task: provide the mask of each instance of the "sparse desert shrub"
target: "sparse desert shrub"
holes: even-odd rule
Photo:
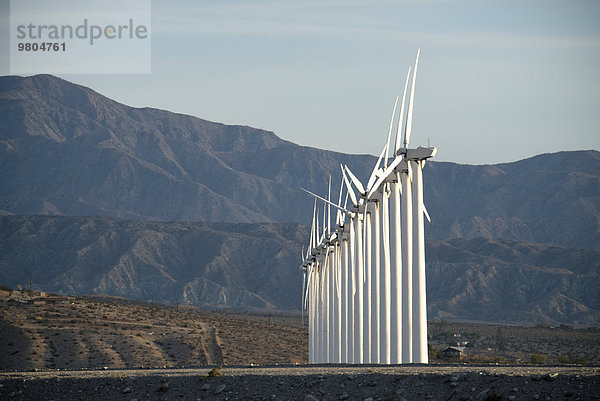
[[[217,368],[214,368],[209,371],[208,376],[209,377],[218,377],[222,375],[221,370],[220,372],[221,367]]]
[[[589,361],[584,357],[579,357],[571,355],[560,355],[558,358],[559,363],[566,364],[567,364],[584,365],[582,366],[588,365]]]
[[[541,364],[545,363],[546,358],[544,355],[540,354],[532,354],[530,358],[530,362],[533,364]]]
[[[508,359],[502,356],[495,356],[493,359],[494,364],[495,363],[502,364],[508,364]]]

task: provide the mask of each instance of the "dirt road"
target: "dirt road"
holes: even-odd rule
[[[138,400],[325,400],[442,400],[591,400],[600,399],[600,367],[502,366],[449,365],[371,366],[303,366],[246,367],[228,367],[214,371],[213,377],[209,376],[210,368],[127,370],[8,372],[0,373],[0,400]]]

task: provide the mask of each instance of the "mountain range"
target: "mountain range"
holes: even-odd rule
[[[312,211],[312,199],[298,188],[304,187],[325,195],[330,173],[334,195],[339,190],[339,163],[347,164],[362,181],[367,178],[377,158],[370,155],[350,155],[295,145],[267,131],[243,126],[230,126],[156,109],[128,107],[89,89],[46,74],[29,77],[0,77],[0,214],[5,215],[0,221],[0,283],[12,286],[26,283],[30,274],[43,289],[80,294],[101,292],[140,299],[173,302],[177,299],[204,306],[298,309],[301,287],[297,267]],[[518,162],[479,166],[430,161],[424,169],[424,198],[433,222],[426,225],[430,317],[495,321],[547,321],[584,324],[600,323],[597,284],[600,267],[600,151],[592,150],[538,155]]]
[[[218,223],[148,222],[103,217],[36,216],[1,216],[0,221],[0,283],[28,287],[31,278],[33,287],[66,294],[110,294],[134,299],[174,304],[178,302],[212,308],[263,309],[298,310],[300,306],[302,284],[298,269],[302,244],[308,232],[307,226],[294,223]],[[430,239],[426,243],[428,312],[430,319],[447,319],[523,323],[539,322],[590,325],[600,323],[599,273],[600,249],[578,249],[508,240],[466,239],[456,238],[442,241]]]

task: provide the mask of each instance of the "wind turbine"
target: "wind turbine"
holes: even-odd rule
[[[429,217],[423,201],[422,170],[427,159],[436,155],[436,148],[408,149],[412,127],[416,76],[420,51],[418,51],[412,75],[412,81],[408,103],[406,109],[407,91],[411,76],[411,68],[407,73],[398,120],[394,147],[389,146],[398,102],[398,96],[394,106],[386,143],[366,185],[362,184],[347,166],[341,166],[342,178],[338,203],[331,202],[330,189],[326,198],[310,193],[324,202],[322,235],[319,229],[319,218],[313,210],[313,225],[307,258],[303,253],[306,290],[303,304],[309,303],[310,362],[377,363],[427,363],[424,226],[424,217]],[[331,207],[337,208],[335,233],[330,231]],[[344,185],[346,189],[346,203],[341,207],[341,199]],[[349,197],[352,203],[350,209],[345,208]]]
[[[403,264],[402,258],[401,205],[401,181],[400,174],[397,167],[392,175],[392,180],[390,184],[390,191],[391,197],[390,201],[392,214],[390,228],[391,264],[390,274],[391,286],[390,297],[391,301],[390,310],[390,363],[397,364],[402,362],[402,315],[402,272],[406,268]],[[406,93],[410,76],[411,68],[409,67],[405,83],[397,126],[396,135],[394,143],[394,158],[403,157],[397,154],[400,146],[402,126],[404,119],[404,115],[406,99]]]
[[[424,234],[424,215],[430,220],[423,203],[422,171],[426,159],[435,156],[437,149],[420,147],[416,149],[408,149],[412,127],[412,121],[417,68],[420,53],[420,49],[418,50],[414,68],[404,136],[404,148],[398,149],[396,154],[403,154],[404,167],[401,175],[403,194],[403,233],[403,249],[406,256],[406,262],[403,277],[403,289],[410,291],[402,297],[404,301],[403,318],[403,336],[408,336],[404,341],[402,356],[402,363],[428,363],[425,267]],[[410,184],[414,184],[414,189]]]
[[[302,252],[303,262],[300,269],[303,273],[302,311],[307,310],[308,312],[309,349],[309,362],[314,363],[314,338],[315,334],[314,329],[314,314],[313,312],[314,302],[312,298],[314,294],[313,284],[315,271],[314,266],[314,258],[312,254],[314,237],[316,210],[316,200],[315,198],[313,210],[313,217],[310,232],[309,244],[306,253]]]
[[[357,235],[357,227],[360,226],[359,217],[359,202],[348,180],[343,166],[341,166],[343,178],[349,195],[353,205],[350,216],[350,222],[349,233],[350,241],[349,246],[350,250],[349,254],[350,264],[350,278],[349,305],[350,311],[348,317],[348,338],[349,348],[348,363],[360,363],[362,351],[361,336],[359,329],[361,325],[362,317],[359,313],[359,296],[362,302],[362,288],[358,286],[358,280],[361,268],[360,263],[358,245],[361,239]]]
[[[375,223],[373,227],[373,214],[379,212],[378,200],[369,199],[369,193],[373,188],[381,171],[380,166],[384,156],[388,151],[388,144],[383,149],[371,174],[365,188],[346,165],[342,170],[343,175],[347,174],[359,193],[359,199],[357,199],[347,177],[345,181],[354,203],[357,207],[357,217],[362,217],[362,229],[358,219],[355,224],[358,251],[356,256],[358,267],[357,273],[363,276],[358,281],[359,288],[362,292],[362,296],[359,296],[359,309],[355,313],[356,318],[359,319],[357,331],[360,335],[357,346],[360,350],[358,363],[379,363],[379,315],[375,319],[374,314],[379,313],[380,307],[379,284],[373,285],[374,277],[379,277],[379,248],[374,250],[372,244],[373,237],[378,243],[380,224],[379,215],[374,219]]]
[[[327,290],[324,296],[328,296],[328,306],[332,312],[332,318],[324,320],[320,319],[325,329],[329,334],[326,347],[330,347],[323,361],[338,362],[347,360],[347,324],[342,325],[342,315],[345,324],[348,308],[348,304],[344,295],[347,294],[348,276],[347,266],[340,267],[342,256],[347,259],[347,236],[345,232],[344,216],[353,216],[352,212],[340,206],[343,186],[341,186],[337,205],[326,199],[315,194],[303,188],[302,189],[314,197],[324,202],[328,207],[332,206],[338,209],[337,218],[337,226],[335,232],[331,233],[330,229],[324,230],[330,233],[327,237],[323,236],[322,245],[326,259],[322,264],[326,267],[322,270],[326,276]],[[343,288],[336,288],[334,284],[334,277],[339,270],[339,276],[337,281],[338,287],[342,284]],[[335,310],[339,310],[339,318],[336,314]],[[338,247],[341,255],[336,254]],[[340,349],[343,343],[344,352]],[[322,339],[325,334],[320,332]],[[341,237],[342,244],[338,245]]]
[[[335,255],[334,271],[335,275],[335,313],[335,329],[334,338],[337,345],[334,355],[333,363],[342,363],[345,356],[343,356],[345,344],[345,340],[343,337],[345,333],[342,326],[345,319],[345,310],[342,287],[343,283],[342,274],[343,241],[344,225],[343,213],[338,209],[336,212],[336,222],[334,255]],[[341,182],[337,205],[341,208],[341,203],[343,191],[343,182]]]

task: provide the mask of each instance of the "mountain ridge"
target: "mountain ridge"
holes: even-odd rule
[[[108,217],[30,216],[1,216],[0,221],[0,285],[27,287],[30,277],[37,289],[77,295],[102,294],[127,297],[135,300],[190,304],[213,308],[299,310],[301,297],[301,276],[298,270],[302,245],[309,227],[293,223],[172,223],[126,220]],[[540,322],[558,324],[596,325],[600,323],[600,299],[596,296],[600,283],[600,250],[567,248],[555,245],[529,243],[521,241],[454,238],[447,240],[426,240],[428,313],[430,319],[445,319],[523,323]]]
[[[322,194],[327,192],[328,175],[332,174],[332,193],[337,194],[340,178],[339,163],[347,164],[359,178],[367,179],[377,158],[370,155],[350,155],[296,145],[267,131],[243,126],[230,126],[153,108],[135,108],[118,103],[88,88],[48,75],[30,77],[0,77],[0,170],[4,179],[0,185],[0,210],[14,214],[100,215],[162,221],[294,222],[307,223],[312,215],[312,199],[298,188],[305,187]],[[459,235],[482,235],[492,239],[495,224],[521,226],[527,237],[505,230],[497,234],[530,241],[553,242],[548,225],[566,226],[560,217],[587,222],[586,232],[570,229],[557,243],[572,246],[581,241],[600,244],[600,152],[592,150],[538,155],[518,162],[476,166],[430,161],[425,168],[425,202],[435,222],[430,227],[431,236],[441,239]],[[561,174],[551,172],[559,165]]]

